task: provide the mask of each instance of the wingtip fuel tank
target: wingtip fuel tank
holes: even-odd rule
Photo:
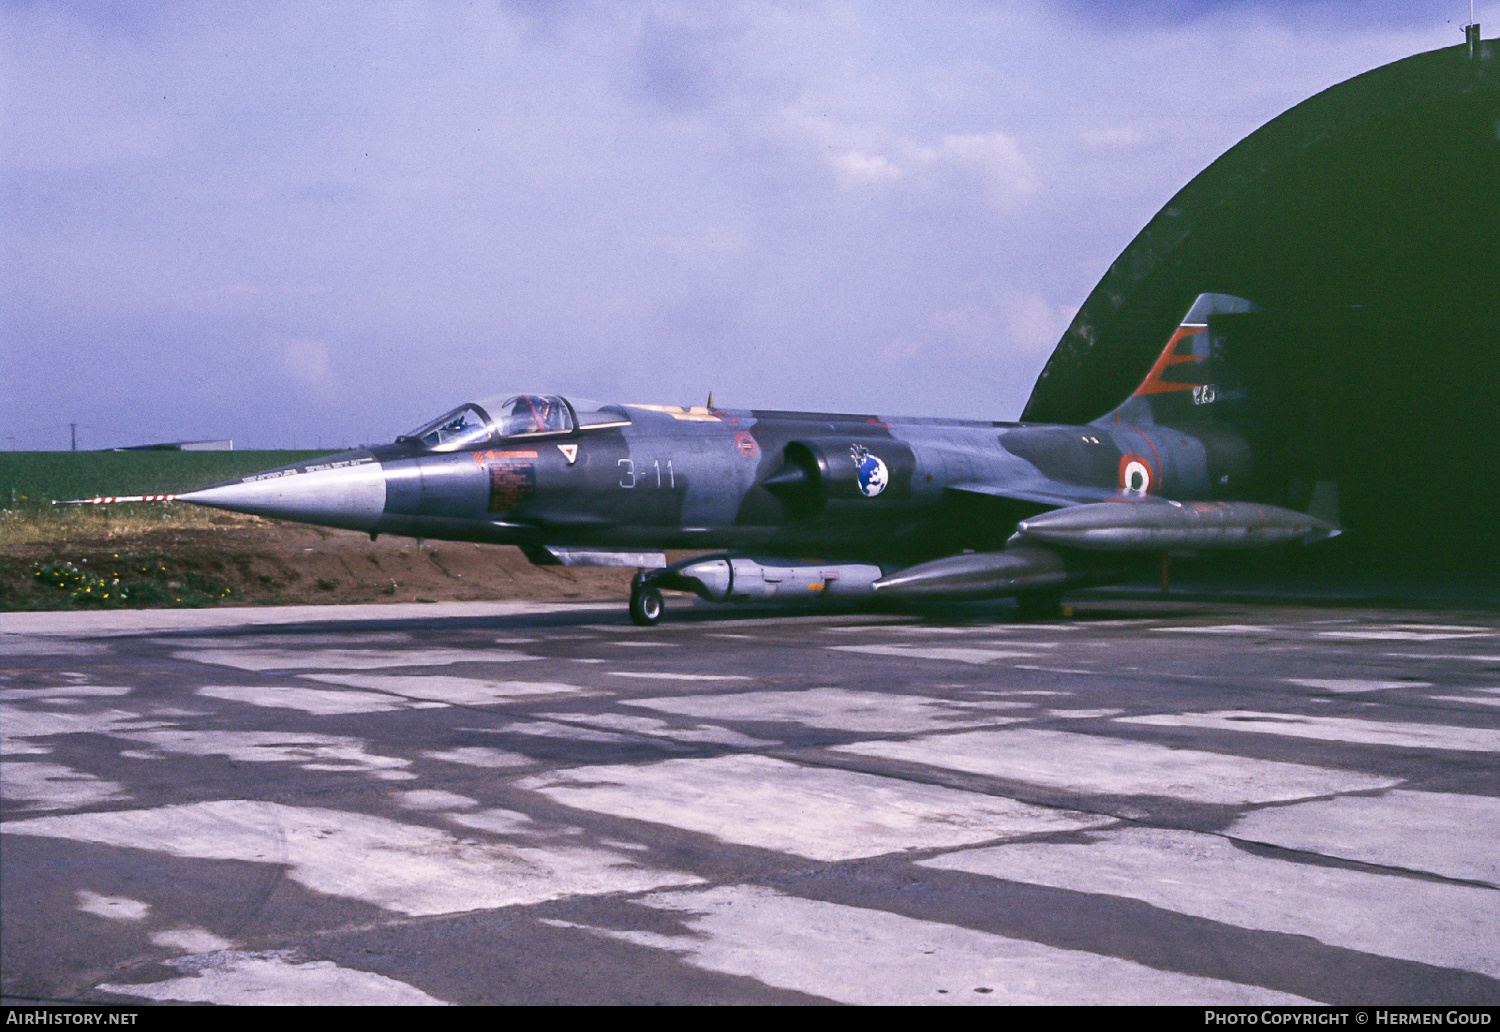
[[[1307,514],[1267,504],[1213,501],[1122,500],[1080,505],[1046,512],[1018,522],[1014,539],[1025,542],[1093,551],[1159,551],[1244,549],[1296,542],[1309,543],[1325,540],[1341,533],[1341,528]]]

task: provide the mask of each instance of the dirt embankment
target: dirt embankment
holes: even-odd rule
[[[622,600],[628,598],[631,569],[536,567],[513,547],[440,542],[384,537],[372,542],[366,534],[239,517],[224,517],[209,527],[157,528],[135,532],[0,546],[0,610],[90,607],[400,602],[466,600]]]

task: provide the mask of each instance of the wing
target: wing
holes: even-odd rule
[[[1003,504],[1007,509],[1029,509],[1033,511],[1120,500],[1122,496],[1118,490],[1069,484],[1038,477],[1030,480],[1009,480],[1003,484],[972,482],[949,485],[945,490],[955,498]]]

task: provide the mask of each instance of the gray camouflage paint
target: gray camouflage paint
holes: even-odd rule
[[[1057,426],[888,416],[626,405],[611,408],[627,417],[605,426],[513,435],[441,453],[410,437],[184,495],[185,500],[266,515],[404,536],[520,545],[538,559],[547,547],[638,553],[642,549],[720,550],[782,558],[778,570],[801,558],[816,580],[818,564],[857,561],[902,577],[883,586],[926,597],[979,597],[1121,577],[1122,558],[1088,553],[1151,551],[1143,542],[1171,540],[1175,547],[1215,547],[1228,529],[1239,543],[1272,539],[1251,531],[1279,519],[1279,540],[1337,531],[1287,510],[1222,503],[1251,485],[1253,447],[1241,427],[1252,410],[1207,327],[1216,311],[1241,311],[1248,303],[1218,295],[1202,295],[1138,390],[1117,409],[1087,426]],[[999,553],[1026,517],[1079,506],[1088,543],[1075,551],[1056,540]],[[715,597],[702,581],[670,571],[647,576]],[[1215,502],[1189,511],[1162,502]],[[1066,542],[1069,525],[1049,528]]]

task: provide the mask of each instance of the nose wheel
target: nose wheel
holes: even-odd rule
[[[632,621],[639,626],[653,626],[660,622],[664,613],[664,604],[662,595],[659,589],[643,581],[638,574],[632,585],[629,608]]]

